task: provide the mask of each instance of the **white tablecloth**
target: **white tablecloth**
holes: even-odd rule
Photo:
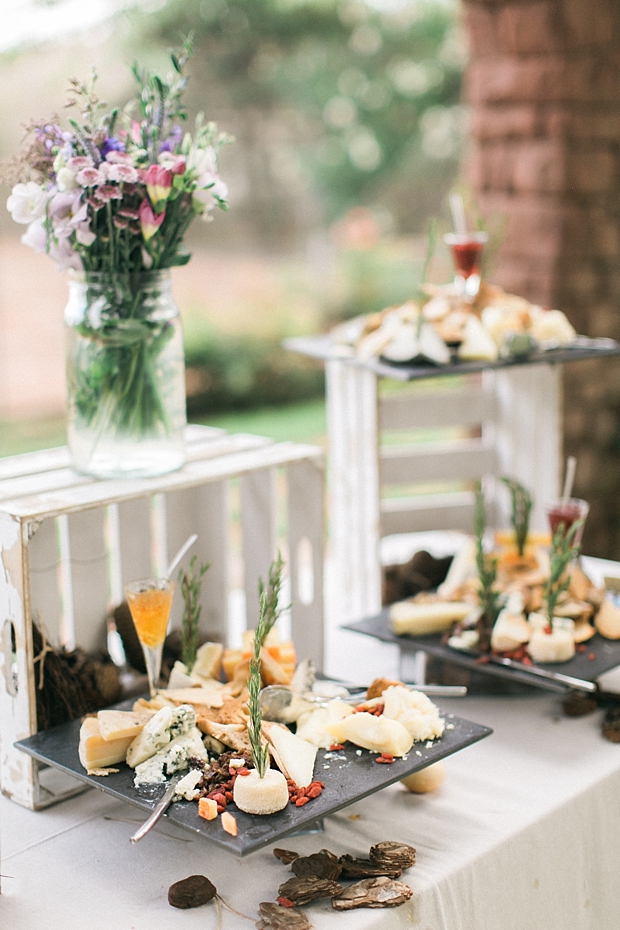
[[[533,692],[531,697],[471,697],[442,702],[443,708],[495,728],[494,735],[448,759],[446,783],[435,793],[417,797],[396,785],[325,820],[325,834],[290,838],[277,844],[305,854],[327,847],[336,853],[366,855],[371,844],[388,839],[410,842],[418,849],[418,863],[402,876],[414,890],[413,902],[396,909],[334,913],[328,903],[307,906],[306,913],[317,930],[393,930],[401,927],[416,930],[616,930],[620,925],[620,884],[615,877],[620,856],[620,748],[600,736],[600,713],[576,720],[561,716],[559,697]],[[209,876],[227,902],[242,913],[255,918],[259,901],[275,901],[278,886],[293,874],[272,855],[271,847],[240,860],[165,822],[135,847],[128,840],[141,813],[94,790],[42,812],[28,812],[3,798],[0,802],[2,894],[0,898],[1,930],[60,928],[68,930],[206,930],[217,927],[215,904],[183,912],[167,905],[168,885],[195,872]],[[221,930],[253,927],[253,923],[224,910]]]

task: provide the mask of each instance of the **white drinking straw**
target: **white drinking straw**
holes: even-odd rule
[[[567,462],[564,486],[562,494],[562,503],[566,503],[570,499],[574,481],[576,466],[576,458],[572,456],[568,456]]]
[[[170,578],[174,570],[191,546],[196,542],[198,535],[193,533],[180,548],[167,569],[166,578]]]
[[[449,195],[449,200],[455,232],[460,236],[467,236],[467,226],[463,202],[462,196],[459,193],[453,192]]]

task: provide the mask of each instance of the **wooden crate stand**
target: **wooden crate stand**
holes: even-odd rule
[[[348,359],[326,358],[327,413],[329,442],[329,492],[330,536],[335,575],[339,580],[339,612],[343,620],[355,620],[378,613],[381,608],[380,540],[386,535],[431,530],[473,530],[473,494],[471,490],[398,497],[384,494],[388,486],[483,480],[488,491],[490,523],[497,526],[509,526],[509,500],[504,488],[499,495],[497,478],[505,474],[518,480],[534,493],[535,505],[532,515],[532,528],[546,530],[545,503],[558,497],[561,465],[561,365],[540,364],[483,372],[470,378],[455,375],[442,390],[429,390],[430,382],[417,382],[413,391],[380,395],[378,373]],[[455,428],[475,429],[480,437],[404,445],[383,445],[382,438],[387,431],[435,430]]]
[[[255,625],[258,615],[258,576],[266,579],[283,524],[291,587],[291,630],[299,656],[310,656],[320,669],[323,662],[323,452],[317,447],[193,426],[188,428],[188,462],[182,470],[158,478],[97,481],[72,471],[66,448],[0,459],[0,783],[3,794],[31,809],[41,809],[83,789],[73,778],[68,786],[53,772],[14,748],[14,742],[37,733],[36,706],[37,669],[33,652],[32,617],[38,615],[52,643],[89,648],[105,645],[105,616],[123,597],[123,584],[132,579],[165,572],[169,559],[192,531],[200,535],[192,552],[211,565],[203,586],[201,626],[225,638],[228,627],[229,591],[236,585],[245,591],[248,629]],[[236,561],[232,557],[236,537],[242,550],[242,578],[232,578]],[[176,596],[172,621],[180,618],[181,598]],[[232,518],[233,505],[241,519]]]

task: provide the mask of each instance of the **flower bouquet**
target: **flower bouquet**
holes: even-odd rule
[[[66,131],[55,120],[30,126],[30,145],[12,165],[16,183],[6,204],[14,220],[28,226],[21,241],[40,252],[47,252],[61,270],[71,270],[69,302],[64,316],[67,328],[68,435],[74,463],[82,471],[102,477],[160,474],[184,463],[185,392],[182,338],[179,317],[170,289],[169,268],[190,261],[182,240],[195,216],[210,221],[214,208],[226,209],[227,188],[217,172],[220,147],[230,139],[198,115],[193,134],[182,129],[187,114],[181,100],[187,81],[182,72],[191,51],[189,40],[171,58],[174,72],[165,80],[134,65],[132,70],[138,84],[137,99],[121,110],[107,108],[96,96],[94,71],[88,84],[72,81],[69,107],[79,109],[80,119],[70,119]]]

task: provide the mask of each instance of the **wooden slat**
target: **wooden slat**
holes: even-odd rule
[[[61,612],[60,592],[58,582],[58,568],[59,562],[58,541],[55,520],[51,519],[42,522],[30,540],[28,546],[30,593],[33,615],[37,617],[51,643],[57,647],[62,643],[59,624]]]
[[[458,390],[449,390],[433,393],[424,391],[401,393],[380,398],[379,403],[379,422],[380,430],[418,430],[455,427],[472,428],[495,416],[495,402],[493,393],[482,388],[472,388],[466,387]]]
[[[382,536],[400,533],[447,529],[471,532],[473,521],[473,494],[469,492],[457,492],[452,494],[384,500],[381,505],[381,528]]]
[[[106,647],[106,618],[110,598],[107,573],[105,537],[105,513],[103,509],[95,509],[73,514],[69,518],[69,526],[74,626],[76,643],[89,650]]]
[[[100,488],[104,482],[80,474],[68,466],[63,468],[58,467],[48,471],[40,470],[0,481],[0,502],[5,501],[57,492],[68,500],[74,489],[87,487]],[[202,439],[197,438],[188,448],[188,462],[193,463],[224,455],[272,444],[271,439],[245,434],[230,436],[218,430],[210,433]],[[145,493],[155,494],[160,477],[145,479],[119,479],[114,481],[114,486],[124,488],[130,492],[124,496],[136,496],[140,488],[149,488]]]
[[[258,581],[260,577],[267,586],[270,565],[276,553],[277,537],[276,476],[275,469],[269,468],[243,475],[240,480],[241,522],[243,542],[244,584],[246,599],[246,621],[248,629],[256,628],[259,617]]]
[[[194,555],[198,562],[211,564],[202,584],[200,629],[210,636],[226,640],[228,615],[230,528],[229,482],[221,481],[195,488],[167,494],[168,531],[169,551],[174,554],[187,538],[196,531],[198,539],[182,562],[180,567],[187,567]],[[180,627],[183,605],[181,594],[178,590],[173,600],[171,628]]]
[[[102,506],[139,497],[146,497],[156,493],[182,489],[225,478],[310,457],[320,459],[324,453],[319,447],[286,442],[266,445],[263,438],[259,437],[255,447],[194,462],[188,462],[181,470],[155,478],[144,479],[95,481],[63,491],[44,493],[3,501],[1,505],[3,511],[28,519],[40,519],[89,507]],[[250,446],[252,437],[246,437]]]
[[[323,596],[323,544],[324,532],[323,485],[324,480],[323,469],[315,463],[307,461],[290,465],[287,470],[289,558],[292,594],[291,624],[292,636],[300,660],[307,657],[313,660],[320,671],[324,665]],[[311,603],[304,603],[300,596],[300,548],[305,542],[309,545],[312,557],[313,597]]]
[[[420,484],[429,482],[477,480],[484,475],[496,474],[496,458],[494,448],[480,440],[472,439],[441,443],[431,443],[423,445],[387,446],[380,451],[380,466],[381,482],[383,486],[393,484]]]

